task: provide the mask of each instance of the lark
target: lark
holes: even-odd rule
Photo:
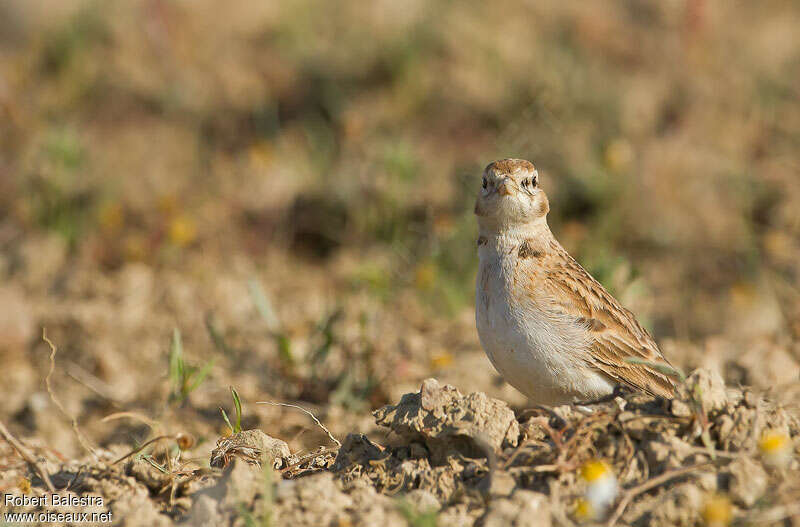
[[[539,185],[539,173],[531,162],[519,159],[506,159],[490,163],[484,171],[475,209],[479,227],[478,249],[479,267],[476,283],[476,322],[481,344],[491,362],[505,380],[537,404],[556,405],[600,399],[612,395],[617,387],[627,387],[667,398],[673,397],[673,383],[658,365],[669,365],[651,336],[628,311],[573,259],[554,237],[547,223],[549,200]],[[629,362],[629,358],[640,359],[639,363]]]

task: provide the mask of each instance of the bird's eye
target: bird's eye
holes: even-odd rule
[[[487,179],[485,178],[483,178],[482,183],[482,188],[485,189],[487,188]]]
[[[531,181],[530,179],[524,179],[523,182],[522,181],[524,187],[528,187],[530,185]]]

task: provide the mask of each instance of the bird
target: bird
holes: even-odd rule
[[[664,357],[652,337],[631,312],[625,308],[567,252],[555,238],[548,225],[549,200],[539,184],[539,174],[532,162],[521,159],[505,159],[491,162],[483,172],[474,212],[477,217],[479,265],[476,280],[476,324],[480,343],[490,361],[503,378],[535,404],[555,406],[612,398],[622,390],[629,389],[668,399],[674,396],[673,368]]]

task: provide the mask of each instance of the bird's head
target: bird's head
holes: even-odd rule
[[[530,161],[519,159],[505,159],[492,162],[484,170],[475,208],[480,225],[499,229],[518,226],[544,220],[549,210],[549,204],[547,196],[539,186],[538,172]]]

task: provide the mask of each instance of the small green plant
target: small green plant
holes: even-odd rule
[[[665,375],[677,379],[682,384],[686,382],[686,375],[679,369],[667,364],[653,362],[637,357],[629,356],[624,359],[625,362],[631,364],[638,364],[648,366]]]
[[[282,364],[290,370],[294,367],[294,360],[291,348],[291,340],[285,333],[275,333],[274,337],[278,347],[279,358]]]
[[[344,317],[344,312],[342,308],[337,308],[330,314],[319,321],[315,329],[315,338],[319,340],[319,344],[309,353],[308,361],[311,363],[312,377],[316,377],[319,367],[325,360],[329,354],[332,348],[337,342],[337,338],[335,332],[335,325]]]
[[[234,402],[235,420],[235,424],[232,424],[227,414],[224,409],[220,407],[220,411],[225,422],[233,435],[242,431],[241,423],[242,413],[242,408],[240,398],[237,391],[231,386],[230,389]]]
[[[282,329],[280,323],[269,299],[258,279],[253,278],[248,283],[248,291],[255,306],[271,335],[277,344],[279,357],[282,364],[291,371],[294,367],[294,359],[291,346],[291,340],[288,336]]]
[[[151,455],[146,454],[142,454],[140,459],[142,459],[155,468],[160,472],[164,474],[169,474],[169,471],[165,467],[158,463],[153,459]]]
[[[213,315],[210,313],[206,315],[204,320],[205,326],[210,338],[216,349],[225,355],[231,356],[235,354],[237,350],[232,349],[227,343],[224,336],[215,324]]]
[[[280,325],[272,305],[259,280],[254,278],[248,281],[248,291],[255,306],[270,332],[275,331]]]
[[[208,375],[214,363],[213,359],[201,367],[196,367],[188,364],[184,361],[182,338],[179,329],[175,328],[173,334],[169,357],[169,375],[171,388],[170,400],[182,404],[186,401],[191,393],[201,385]]]

